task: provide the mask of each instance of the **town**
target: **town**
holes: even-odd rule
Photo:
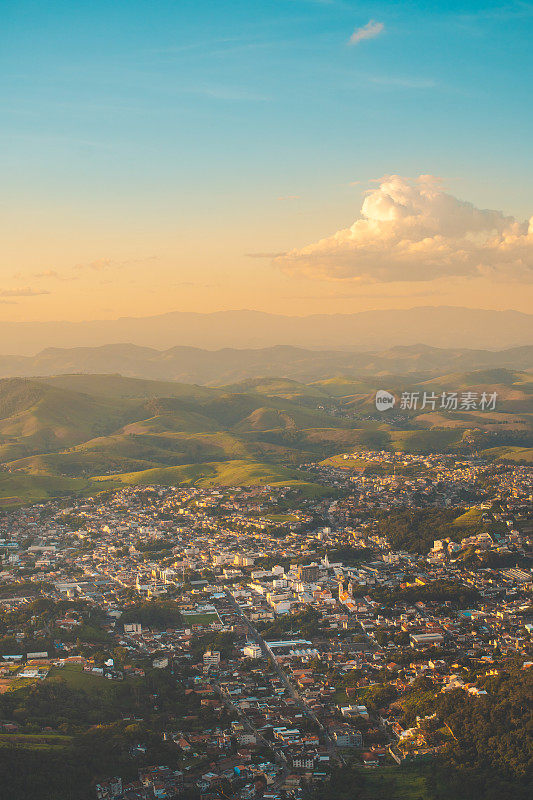
[[[68,497],[2,511],[0,519],[0,735],[3,746],[22,737],[43,736],[53,752],[75,745],[90,747],[98,780],[73,774],[72,781],[89,781],[91,796],[99,800],[163,798],[299,798],[332,796],[334,786],[347,779],[378,793],[378,779],[400,769],[415,781],[461,737],[450,721],[450,702],[484,703],[504,680],[517,681],[532,671],[532,617],[533,469],[529,466],[440,453],[418,455],[380,451],[357,451],[306,465],[324,491],[307,493],[294,486],[264,485],[245,487],[132,486],[90,497]]]

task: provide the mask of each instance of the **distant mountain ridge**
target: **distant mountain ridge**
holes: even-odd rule
[[[533,315],[510,310],[500,311],[441,306],[406,309],[368,311],[351,314],[316,314],[302,317],[282,315],[247,310],[223,311],[205,314],[190,312],[172,312],[156,316],[75,322],[0,322],[0,334],[4,352],[16,355],[32,355],[44,347],[95,347],[115,342],[165,350],[175,346],[209,349],[220,348],[261,348],[282,345],[315,349],[354,350],[378,350],[398,345],[412,345],[419,342],[436,347],[466,347],[484,349],[501,349],[533,343]]]
[[[453,348],[443,349],[422,345],[398,346],[377,352],[320,351],[286,346],[257,349],[234,349],[206,350],[189,347],[174,347],[167,350],[161,350],[129,344],[115,344],[85,348],[48,348],[33,356],[0,356],[0,377],[28,377],[58,375],[71,373],[100,374],[118,373],[126,377],[209,385],[225,385],[267,377],[280,377],[307,382],[323,380],[340,376],[354,377],[400,375],[432,376],[438,374],[484,369],[506,368],[516,370],[533,370],[533,345],[498,351]]]

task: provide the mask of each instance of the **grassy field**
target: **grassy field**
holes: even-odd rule
[[[285,514],[279,513],[281,514],[274,514],[268,515],[264,518],[271,522],[280,524],[294,522],[298,521],[298,516],[291,514]]]
[[[463,527],[479,528],[484,511],[478,508],[470,508],[464,513],[456,518],[453,522],[454,527]]]
[[[367,381],[341,377],[337,377],[316,381],[310,385],[314,387],[330,397],[351,397],[363,394],[370,394],[374,388],[371,378]]]
[[[159,397],[174,398],[197,401],[213,396],[217,390],[209,389],[197,385],[175,382],[125,377],[118,374],[92,374],[78,373],[39,378],[37,382],[65,390],[84,393],[98,397],[128,399],[138,399]]]
[[[342,469],[348,471],[355,471],[359,472],[364,469],[368,462],[363,458],[355,457],[357,458],[352,457],[345,459],[342,453],[328,458],[321,462],[323,465],[330,466],[337,469]]]
[[[395,451],[399,451],[407,453],[421,453],[442,451],[446,451],[461,441],[463,434],[463,430],[451,429],[431,429],[427,430],[390,431],[390,448]]]
[[[76,479],[46,475],[29,475],[21,473],[12,474],[8,473],[0,473],[0,507],[30,503],[44,502],[53,497],[74,493],[82,492],[90,486],[89,481],[82,479]]]
[[[328,393],[317,387],[286,378],[258,378],[240,381],[236,384],[225,386],[224,389],[234,392],[241,392],[261,394],[270,397],[277,397],[290,400],[295,400],[299,401],[305,399],[324,399],[328,397]]]
[[[193,614],[189,614],[183,615],[183,621],[186,627],[190,625],[208,625],[213,622],[219,622],[220,620],[218,614],[214,613],[197,613]]]
[[[533,463],[533,448],[513,446],[503,446],[489,449],[482,451],[482,455],[487,458],[496,460],[520,462],[524,462],[529,464]]]
[[[348,705],[354,702],[354,698],[349,699],[346,694],[346,691],[344,687],[339,687],[335,690],[334,697],[334,701],[337,706],[343,707]]]
[[[240,460],[261,460],[265,458],[276,463],[286,461],[292,453],[288,448],[274,443],[253,441],[228,432],[186,432],[173,430],[168,420],[162,424],[161,418],[154,418],[135,425],[126,426],[123,432],[97,438],[63,452],[35,455],[11,462],[9,468],[37,474],[62,475],[73,477],[104,474],[110,472],[131,472],[145,469],[215,461]],[[161,432],[149,427],[157,422],[161,424]]]
[[[72,738],[68,736],[48,733],[36,734],[5,734],[0,734],[0,748],[2,749],[15,747],[33,750],[50,751],[58,752],[71,745]]]
[[[430,800],[430,795],[426,785],[427,767],[419,767],[407,765],[400,766],[390,766],[364,770],[364,788],[360,796],[362,800],[410,800]]]
[[[46,679],[47,680],[59,678],[66,682],[68,686],[74,689],[83,691],[90,695],[105,695],[111,698],[115,695],[117,686],[121,685],[114,681],[109,680],[99,675],[95,675],[84,671],[80,664],[68,664],[62,667],[52,667]]]
[[[170,485],[193,485],[201,487],[251,485],[287,485],[301,487],[309,492],[322,493],[324,488],[314,483],[312,477],[304,472],[269,463],[240,460],[232,460],[224,462],[212,462],[160,468],[111,476],[99,476],[93,479],[96,483],[109,484],[101,488],[110,488],[114,485],[149,485],[153,484]]]

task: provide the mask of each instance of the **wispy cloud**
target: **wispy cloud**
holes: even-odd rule
[[[359,44],[361,41],[375,38],[383,32],[385,28],[384,23],[370,20],[367,24],[354,30],[349,40],[349,44],[353,46]]]
[[[368,292],[364,290],[364,283],[359,290],[355,291],[346,291],[347,286],[340,292],[330,292],[325,289],[319,292],[306,294],[299,293],[294,295],[285,296],[284,299],[297,300],[336,300],[371,299],[379,299],[383,300],[394,299],[410,299],[414,297],[431,297],[437,295],[442,295],[442,286],[438,285],[434,288],[429,287],[418,291],[410,288],[408,292],[402,292],[396,291],[392,292],[384,291]]]
[[[76,264],[75,269],[78,270],[90,270],[100,272],[112,269],[125,267],[137,264],[142,264],[156,260],[157,256],[154,255],[141,258],[134,258],[122,260],[118,260],[109,258],[101,258],[89,262]]]
[[[53,279],[61,281],[69,281],[77,279],[77,276],[66,276],[61,274],[55,270],[50,269],[40,272],[34,273],[33,277],[40,279]]]
[[[28,297],[40,295],[49,294],[50,292],[46,290],[39,290],[33,289],[29,287],[19,287],[17,288],[0,290],[0,297]]]
[[[205,283],[192,281],[180,281],[170,285],[176,288],[215,288],[220,287],[221,283],[217,283],[209,282]]]
[[[250,258],[259,259],[269,259],[278,258],[286,255],[287,254],[283,251],[279,252],[258,252],[246,253],[245,256]]]
[[[88,269],[96,271],[103,271],[116,266],[122,266],[119,263],[107,258],[102,258],[85,263],[76,265],[75,269],[79,270],[83,270]]]

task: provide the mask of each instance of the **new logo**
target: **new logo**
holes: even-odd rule
[[[377,390],[375,398],[375,406],[378,411],[385,411],[394,407],[396,400],[395,396],[389,392],[385,390]]]

